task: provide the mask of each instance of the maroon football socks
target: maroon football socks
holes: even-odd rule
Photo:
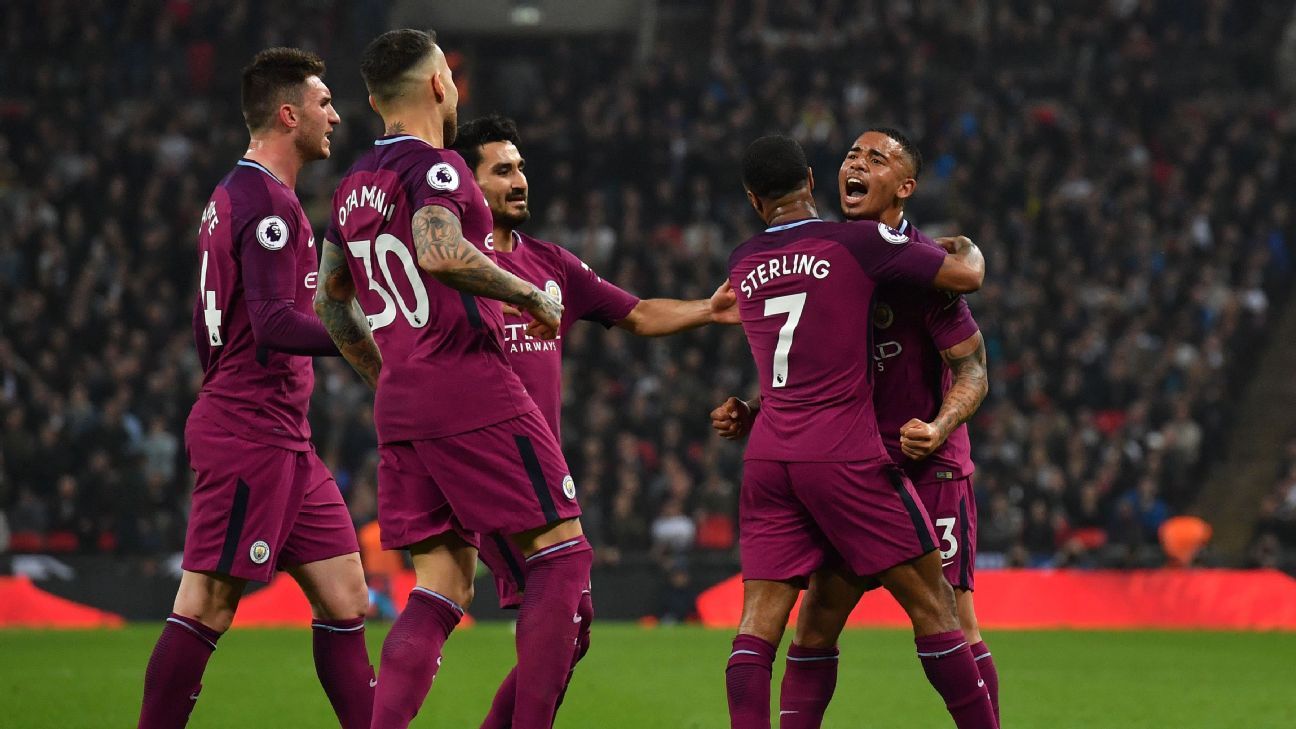
[[[726,670],[726,686],[732,729],[770,729],[770,697],[772,668],[777,649],[773,644],[753,635],[740,634],[734,639]]]
[[[366,729],[370,726],[376,682],[374,672],[370,662],[364,636],[365,625],[363,617],[347,620],[330,621],[317,619],[312,622],[313,652],[317,676],[339,720],[342,729]]]
[[[999,729],[985,682],[978,671],[977,664],[961,630],[915,638],[917,651],[928,680],[942,697],[958,729]]]
[[[199,695],[203,672],[221,634],[194,619],[172,613],[167,619],[147,666],[142,707],[138,725],[139,729],[176,729],[184,727]]]
[[[837,677],[839,652],[837,648],[822,649],[808,648],[792,643],[788,648],[785,674],[782,681],[780,696],[779,726],[783,729],[817,729],[821,726],[824,714],[834,693]]]
[[[457,603],[431,590],[415,587],[404,610],[396,621],[384,642],[371,722],[371,729],[403,729],[409,725],[427,696],[441,662],[442,647],[463,616],[463,610]]]

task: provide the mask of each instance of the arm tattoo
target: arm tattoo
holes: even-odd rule
[[[986,352],[983,340],[978,340],[976,349],[970,354],[960,357],[953,357],[947,352],[942,352],[942,356],[954,374],[954,380],[950,390],[946,393],[937,416],[933,424],[947,434],[971,418],[980,406],[988,393],[988,372]]]
[[[414,243],[420,266],[444,284],[462,292],[515,304],[529,311],[537,307],[559,311],[555,302],[529,283],[500,268],[463,237],[461,225],[457,217],[447,209],[439,205],[428,205],[418,211],[412,221]]]
[[[320,268],[314,302],[314,308],[325,328],[342,355],[371,388],[375,388],[382,365],[382,357],[375,342],[366,317],[355,299],[355,284],[341,248],[326,239],[323,244]]]

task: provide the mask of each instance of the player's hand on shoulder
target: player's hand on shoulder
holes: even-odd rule
[[[555,339],[560,327],[563,307],[555,298],[538,289],[533,289],[532,294],[524,308],[534,317],[527,325],[527,333],[533,337],[543,339]]]
[[[730,397],[721,405],[711,411],[712,426],[722,438],[733,440],[741,439],[749,433],[755,416],[750,406],[740,398]]]
[[[937,426],[917,419],[911,419],[900,430],[902,452],[909,458],[913,460],[922,460],[929,456],[942,445],[946,437]]]
[[[727,279],[716,290],[710,299],[710,310],[713,323],[737,325],[741,323],[736,295]]]

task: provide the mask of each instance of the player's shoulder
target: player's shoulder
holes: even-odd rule
[[[526,256],[540,267],[556,275],[566,277],[580,270],[590,270],[588,266],[575,254],[561,244],[536,237],[517,231],[518,245],[515,252],[524,251]]]
[[[257,222],[269,217],[276,217],[282,220],[285,226],[295,224],[301,214],[302,206],[293,190],[280,181],[264,166],[248,160],[240,160],[235,167],[222,181],[219,186],[227,197],[231,215],[236,221]]]

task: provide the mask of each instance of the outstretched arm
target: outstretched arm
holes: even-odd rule
[[[322,245],[322,253],[317,287],[313,303],[314,309],[334,343],[342,355],[371,388],[375,390],[382,365],[381,354],[375,342],[366,317],[355,299],[355,285],[342,249],[325,238]]]
[[[953,373],[954,380],[950,390],[946,393],[936,418],[929,424],[914,418],[901,428],[901,448],[905,455],[914,460],[922,460],[940,447],[954,430],[973,416],[987,395],[989,390],[986,352],[982,336],[979,331],[967,339],[941,352],[942,357]]]
[[[463,237],[460,220],[449,209],[439,205],[427,205],[414,214],[412,222],[414,242],[420,267],[441,282],[459,291],[508,303],[531,313],[535,320],[528,326],[528,334],[551,340],[556,335],[561,320],[562,306],[552,298],[529,283],[500,268]]]

